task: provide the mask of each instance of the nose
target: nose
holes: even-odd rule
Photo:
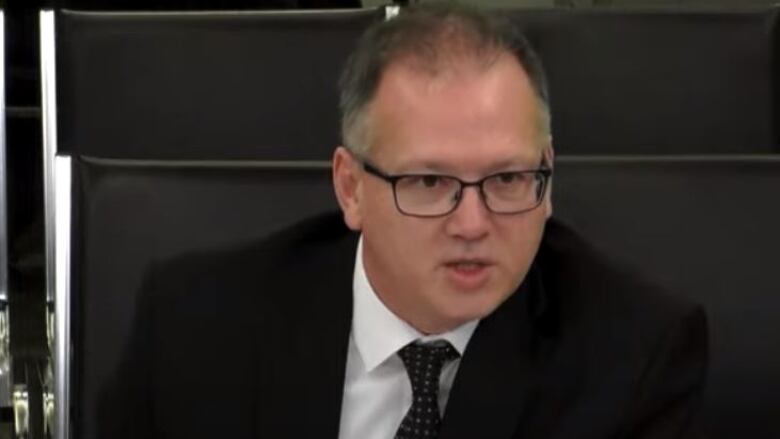
[[[471,186],[463,189],[460,201],[455,210],[451,213],[447,219],[446,228],[447,233],[452,236],[467,240],[478,240],[488,234],[490,222],[490,213],[485,205],[483,201],[478,187]]]

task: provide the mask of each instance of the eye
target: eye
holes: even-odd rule
[[[424,187],[428,188],[432,188],[442,184],[442,177],[435,175],[425,175],[419,177],[419,180]]]
[[[447,176],[432,174],[422,174],[418,175],[411,175],[405,176],[398,182],[397,187],[403,190],[412,190],[423,191],[429,193],[446,193],[453,190],[456,190],[458,186],[457,180]]]
[[[519,177],[517,173],[512,173],[506,172],[508,173],[503,173],[496,175],[497,180],[501,183],[504,184],[509,184],[516,183]]]

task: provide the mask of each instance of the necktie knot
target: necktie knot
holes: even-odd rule
[[[438,387],[439,379],[443,366],[449,362],[459,357],[458,353],[449,342],[443,340],[426,343],[413,342],[400,349],[398,353],[405,366],[411,382],[415,394],[419,391],[429,391],[433,389],[438,393]]]
[[[449,342],[441,340],[428,343],[411,343],[397,352],[407,370],[412,386],[412,405],[403,420],[396,435],[396,439],[407,439],[422,438],[433,439],[437,437],[441,422],[438,403],[439,384],[441,371],[445,364],[459,357],[458,353]]]

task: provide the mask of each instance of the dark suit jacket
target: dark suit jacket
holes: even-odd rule
[[[185,257],[150,276],[132,340],[116,382],[107,388],[102,418],[105,438],[337,438],[352,308],[352,283],[357,237],[344,227],[339,214],[313,219],[255,246]],[[570,230],[551,219],[534,265],[516,293],[480,322],[462,358],[443,420],[441,437],[490,439],[663,438],[690,438],[704,380],[707,351],[705,318],[700,308],[667,295],[608,262]]]

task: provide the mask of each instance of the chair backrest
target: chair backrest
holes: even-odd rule
[[[778,22],[779,6],[764,8],[733,10],[726,9],[688,10],[679,8],[650,10],[630,9],[583,9],[513,10],[505,12],[528,36],[545,64],[550,86],[555,144],[559,154],[667,154],[760,153],[780,152],[780,31]]]
[[[359,34],[369,23],[384,19],[384,8],[334,11],[142,13],[99,13],[64,11],[57,16],[58,153],[108,158],[149,159],[261,159],[271,156],[274,160],[327,159],[340,140],[337,89],[339,70]]]
[[[605,251],[671,291],[705,305],[709,321],[711,348],[710,374],[704,401],[703,419],[711,439],[732,438],[749,431],[751,438],[780,438],[780,324],[777,317],[780,306],[780,289],[776,274],[780,247],[780,205],[777,201],[780,184],[780,157],[715,157],[701,156],[681,159],[614,157],[561,158],[557,163],[554,186],[554,214],[573,226]]]
[[[70,326],[57,324],[58,379],[68,387],[58,386],[57,437],[98,438],[97,407],[105,381],[113,376],[129,330],[141,279],[152,263],[180,253],[258,238],[310,214],[335,207],[327,161],[340,138],[336,78],[357,37],[369,24],[385,19],[385,8],[359,10],[166,13],[125,13],[57,12],[56,17],[56,118],[43,108],[57,134],[49,134],[48,144],[56,143],[56,151],[48,151],[47,160],[62,162],[69,179],[70,212],[50,207],[57,218],[68,215],[70,227],[50,234],[70,233],[69,263],[69,291],[56,291],[57,309],[58,317]]]

